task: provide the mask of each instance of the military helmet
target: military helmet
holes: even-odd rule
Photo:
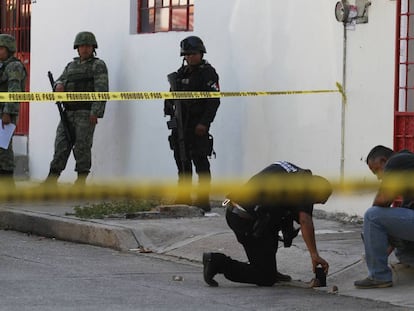
[[[90,45],[96,48],[98,47],[96,39],[93,33],[92,32],[82,31],[84,32],[79,32],[76,36],[76,37],[74,41],[74,49],[76,49],[81,45]]]
[[[180,55],[182,56],[187,54],[196,53],[206,53],[206,49],[204,45],[202,40],[199,37],[195,36],[190,36],[181,41],[180,45],[181,49]]]
[[[8,34],[0,34],[0,46],[5,47],[10,51],[8,52],[14,53],[16,50],[16,41],[14,37]]]

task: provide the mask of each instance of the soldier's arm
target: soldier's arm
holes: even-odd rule
[[[108,73],[106,65],[103,60],[96,60],[94,66],[94,90],[97,92],[108,92],[109,88]],[[106,101],[98,101],[92,103],[91,110],[91,116],[95,116],[98,118],[102,118],[104,114],[105,109]]]
[[[58,91],[64,91],[64,87],[67,80],[67,72],[68,68],[71,63],[71,62],[68,64],[67,64],[64,70],[60,76],[55,81],[54,90],[58,84],[61,85],[59,90],[55,90]]]
[[[214,119],[217,111],[220,104],[220,98],[210,98],[205,100],[206,109],[199,123],[200,123],[208,127],[210,126]],[[205,91],[212,92],[216,92],[220,91],[219,86],[219,78],[215,70],[211,68],[206,76],[204,81],[205,87]]]
[[[22,63],[17,61],[16,61],[7,65],[5,72],[7,76],[8,82],[8,92],[24,92],[24,82],[26,78],[26,72]],[[4,104],[3,113],[13,115],[18,115],[19,111],[19,106],[20,106],[18,102],[10,102]]]

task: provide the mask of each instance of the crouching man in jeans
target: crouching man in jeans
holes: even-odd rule
[[[397,258],[403,263],[413,263],[414,255],[414,192],[412,187],[414,168],[414,154],[407,151],[395,152],[389,148],[379,145],[371,150],[367,157],[367,163],[370,169],[382,182],[371,207],[365,212],[363,229],[366,261],[368,269],[368,277],[354,282],[355,287],[363,289],[391,287],[393,285],[392,278],[392,272],[388,265],[388,256],[393,246]],[[399,197],[403,197],[403,201],[401,207],[391,207],[392,202]]]
[[[278,281],[290,281],[291,277],[283,274],[278,271],[276,263],[276,254],[278,247],[278,233],[282,230],[285,247],[289,247],[298,232],[293,225],[293,220],[300,224],[302,235],[310,254],[314,272],[317,265],[321,265],[327,274],[329,265],[318,253],[315,238],[314,227],[312,218],[313,204],[318,203],[324,204],[332,193],[332,188],[328,181],[322,177],[313,175],[310,170],[306,170],[286,161],[279,161],[270,165],[254,176],[240,189],[230,194],[223,204],[226,208],[226,219],[229,226],[234,232],[239,243],[243,244],[249,263],[237,261],[221,253],[203,253],[204,279],[209,286],[219,286],[214,276],[219,273],[224,274],[225,278],[234,282],[255,284],[259,286],[271,286]],[[294,194],[286,185],[297,186],[303,190]],[[308,191],[312,186],[319,191]],[[252,195],[246,197],[248,192]]]

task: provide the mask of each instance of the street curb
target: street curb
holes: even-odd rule
[[[55,216],[47,214],[41,214],[28,211],[21,211],[2,209],[0,212],[0,229],[13,230],[57,239],[61,240],[110,248],[123,251],[131,249],[135,249],[139,247],[139,243],[136,239],[132,229],[123,228],[85,221],[81,221],[69,218]]]

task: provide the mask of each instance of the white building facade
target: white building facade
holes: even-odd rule
[[[108,66],[110,91],[165,91],[169,89],[166,75],[180,67],[179,42],[191,34],[202,38],[207,49],[205,58],[218,70],[222,92],[336,89],[336,82],[345,83],[347,98],[346,104],[339,93],[323,93],[275,96],[223,98],[210,132],[214,135],[217,158],[211,160],[213,179],[246,178],[274,161],[287,160],[332,179],[347,178],[373,178],[365,163],[365,156],[376,143],[393,147],[396,20],[396,0],[376,0],[368,9],[368,23],[348,27],[344,38],[344,25],[336,20],[334,12],[336,0],[323,1],[241,0],[195,0],[194,13],[194,30],[190,32],[164,32],[145,34],[136,34],[137,16],[136,0],[36,0],[32,4],[31,41],[31,92],[42,92],[51,90],[46,72],[51,70],[57,78],[71,59],[77,55],[72,45],[77,32],[85,30],[92,31],[98,40],[98,55]],[[97,124],[93,149],[91,179],[128,178],[138,180],[175,180],[177,174],[172,152],[169,148],[167,138],[169,134],[163,114],[163,100],[108,102],[105,117]],[[53,146],[58,117],[57,109],[53,103],[36,103],[30,106],[29,164],[31,179],[40,180],[46,177],[53,154]],[[61,179],[69,181],[75,180],[74,161],[72,157]]]

